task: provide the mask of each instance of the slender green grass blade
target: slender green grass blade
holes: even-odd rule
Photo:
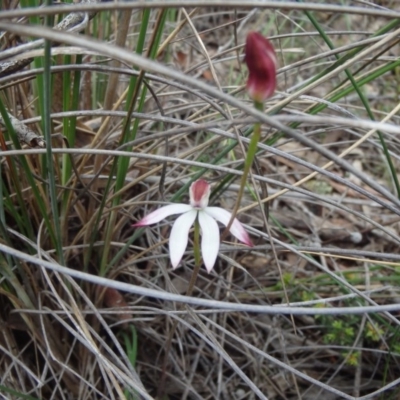
[[[61,264],[64,264],[64,258],[62,244],[61,228],[59,216],[55,174],[54,161],[52,149],[51,130],[52,130],[51,121],[52,84],[51,83],[51,42],[47,40],[45,42],[44,62],[43,87],[43,109],[42,120],[45,140],[47,144],[46,149],[46,153],[47,175],[50,203],[55,232],[55,245]],[[46,25],[51,27],[51,20],[53,20],[46,15]],[[46,0],[46,5],[50,6],[52,4],[52,0]]]
[[[398,197],[400,198],[400,186],[396,171],[385,140],[382,132],[378,131],[379,140],[380,140],[386,160],[388,164],[394,184],[396,188]],[[362,92],[359,87],[350,70],[345,68],[345,72],[361,101],[370,119],[374,121],[375,119],[367,99]],[[334,46],[332,42],[321,26],[311,12],[306,10],[305,13],[330,49],[333,50]],[[335,55],[336,58],[339,59],[339,55]]]

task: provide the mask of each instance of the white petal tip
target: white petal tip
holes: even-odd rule
[[[180,265],[181,259],[177,260],[178,259],[171,259],[171,265],[173,270],[177,269]]]
[[[205,267],[207,271],[207,273],[211,273],[212,269],[213,271],[214,265],[210,266],[209,264],[209,266],[205,265]]]

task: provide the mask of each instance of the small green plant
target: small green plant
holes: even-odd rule
[[[365,332],[365,338],[369,339],[375,342],[378,342],[381,338],[384,333],[383,329],[379,326],[376,324],[372,324],[371,322],[367,322]]]
[[[342,355],[346,361],[346,364],[350,366],[357,366],[361,355],[360,351],[349,350],[345,350],[355,345],[359,334],[359,330],[361,326],[362,317],[357,315],[345,315],[340,317],[336,316],[328,316],[322,315],[320,316],[316,316],[316,320],[320,322],[324,327],[323,342],[326,344],[330,344],[338,346],[343,346]],[[374,349],[377,343],[379,342],[384,334],[384,331],[381,325],[373,321],[367,321],[364,326],[360,339],[363,339],[363,346],[367,348],[369,343]],[[355,301],[345,300],[346,306],[355,306]],[[394,350],[395,346],[390,347],[396,352],[400,350],[400,346],[397,346],[397,350]],[[319,304],[315,307],[321,308],[326,306],[323,304]]]
[[[345,353],[344,354],[346,358],[346,363],[347,365],[355,367],[359,365],[359,359],[361,355],[361,352],[357,351],[353,351]]]
[[[353,326],[348,326],[348,321],[344,320],[334,320],[330,327],[329,332],[324,335],[324,343],[334,343],[339,345],[343,345],[343,346],[352,344],[355,338],[355,331]]]

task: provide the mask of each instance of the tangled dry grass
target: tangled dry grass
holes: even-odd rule
[[[399,398],[399,227],[400,205],[398,186],[400,132],[398,119],[400,82],[398,53],[400,7],[397,1],[348,1],[337,4],[257,1],[207,1],[104,3],[88,0],[71,10],[59,5],[38,9],[39,2],[3,0],[0,21],[1,198],[0,209],[0,398],[8,399],[382,399]],[[180,268],[171,270],[168,254],[169,221],[142,230],[131,228],[135,221],[166,202],[187,201],[187,186],[200,175],[213,184],[212,203],[230,210],[234,207],[249,135],[255,121],[262,121],[263,138],[238,217],[246,226],[257,246],[248,250],[228,236],[222,244],[217,264],[209,275],[202,269],[191,297],[186,295],[195,262],[191,240]],[[278,90],[261,114],[254,109],[244,90],[247,72],[242,61],[244,37],[253,29],[269,37],[279,56]],[[80,17],[55,31],[43,25],[63,24],[71,15]],[[51,58],[48,46],[31,38],[53,40]]]

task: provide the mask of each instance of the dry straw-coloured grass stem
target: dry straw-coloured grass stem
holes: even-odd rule
[[[39,398],[153,399],[159,387],[164,353],[166,383],[161,394],[171,399],[318,398],[372,399],[398,397],[400,384],[398,367],[399,285],[400,201],[393,191],[393,174],[400,169],[399,64],[396,56],[400,11],[395,1],[368,2],[317,2],[188,0],[111,2],[86,1],[78,4],[23,8],[14,0],[2,0],[6,9],[0,13],[0,62],[25,63],[26,67],[0,77],[1,101],[15,126],[52,130],[51,143],[55,201],[49,203],[45,148],[15,149],[12,142],[2,141],[0,215],[0,393],[17,399],[7,388]],[[187,187],[200,178],[211,183],[210,206],[233,211],[251,128],[257,121],[263,125],[257,151],[257,166],[247,183],[238,216],[255,245],[252,250],[237,243],[232,235],[223,238],[213,271],[207,275],[201,267],[192,294],[186,295],[194,265],[192,233],[178,269],[170,268],[168,249],[172,218],[139,230],[131,225],[167,203],[187,203]],[[242,55],[247,32],[258,31],[275,46],[280,66],[277,76],[278,89],[261,113],[254,110],[244,90],[247,74]],[[60,241],[53,240],[50,209],[60,209],[61,229]],[[62,30],[41,27],[45,15],[67,24]],[[42,110],[43,93],[55,95],[53,108],[44,116]],[[368,104],[363,104],[344,72],[349,69]],[[389,172],[382,149],[385,143],[396,171]],[[141,99],[131,111],[126,101],[134,92]],[[270,205],[269,230],[265,229],[264,201]],[[48,39],[52,44],[51,58],[41,46]],[[136,133],[134,140],[124,140],[127,131]],[[126,174],[112,166],[126,164]],[[68,18],[78,18],[73,27]],[[380,130],[384,143],[375,136]],[[68,139],[69,149],[59,137]],[[164,349],[169,336],[170,349]]]

